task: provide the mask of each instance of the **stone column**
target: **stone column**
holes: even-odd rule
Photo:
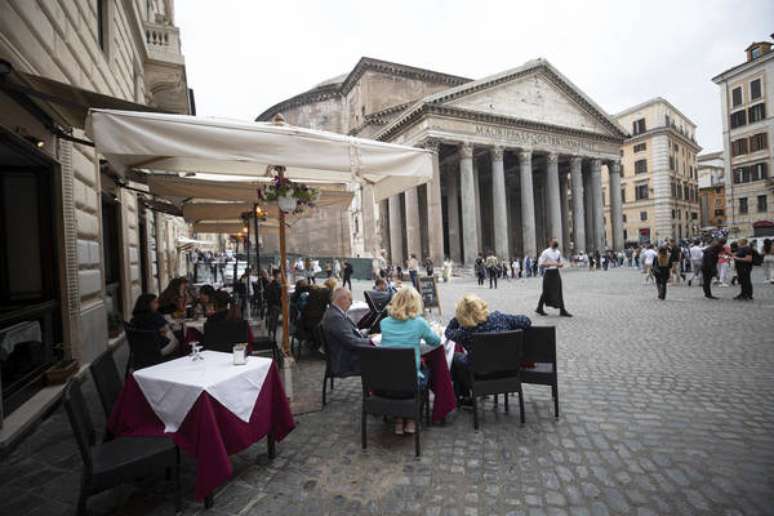
[[[444,255],[442,202],[439,155],[440,143],[436,140],[428,140],[425,144],[425,148],[429,150],[433,153],[433,179],[426,185],[427,191],[427,218],[428,222],[427,229],[430,256],[435,265],[439,266],[443,263]]]
[[[585,248],[587,253],[594,252],[594,247],[595,237],[593,219],[591,176],[590,170],[587,169],[583,174],[584,211],[585,229],[586,240],[585,238]]]
[[[614,251],[619,251],[623,249],[624,245],[622,213],[621,185],[620,168],[620,160],[614,160],[608,164],[609,178],[609,183],[611,211],[612,246]]]
[[[461,237],[460,224],[459,199],[459,174],[456,170],[446,174],[448,230],[449,238],[449,257],[454,263],[462,263]]]
[[[547,200],[548,222],[548,238],[555,238],[558,240],[562,240],[561,200],[559,182],[558,159],[558,155],[552,152],[547,156],[546,185],[546,196]]]
[[[462,212],[465,216],[463,223],[463,254],[464,262],[467,266],[473,264],[479,251],[479,243],[476,212],[478,208],[478,199],[476,198],[475,177],[473,171],[473,146],[469,143],[465,143],[460,146],[460,183]]]
[[[534,200],[532,174],[532,152],[528,150],[519,152],[521,202],[522,224],[523,254],[534,257],[537,251],[536,238]]]
[[[418,189],[415,187],[404,192],[405,198],[405,221],[408,256],[415,255],[418,260],[422,261],[421,237],[419,207],[419,198]]]
[[[567,175],[566,170],[561,169],[559,176],[560,202],[560,210],[562,225],[561,246],[563,255],[568,255],[570,250],[568,203],[567,192]]]
[[[603,217],[604,209],[602,193],[601,174],[601,162],[598,158],[591,161],[592,208],[594,231],[594,242],[595,250],[602,252],[605,246],[605,229]]]
[[[480,177],[478,163],[474,156],[472,161],[473,165],[474,190],[476,203],[475,213],[476,215],[476,225],[478,242],[479,248],[483,245],[482,211],[480,189]],[[483,251],[483,249],[479,249],[479,250]]]
[[[364,250],[366,256],[377,256],[379,251],[378,246],[378,237],[376,225],[376,211],[378,207],[374,199],[373,186],[368,183],[364,183],[361,187],[361,207],[363,226]]]
[[[508,227],[506,201],[505,174],[503,160],[503,147],[495,147],[492,152],[492,173],[493,213],[494,235],[494,245],[497,256],[501,258],[509,256]]]
[[[393,266],[399,265],[403,266],[404,258],[403,254],[402,237],[403,227],[400,194],[389,197],[389,226],[391,262]]]
[[[582,158],[576,156],[571,158],[571,180],[573,207],[573,225],[574,247],[574,254],[578,254],[581,251],[587,251],[586,246],[585,218],[584,201],[584,193],[582,167]]]

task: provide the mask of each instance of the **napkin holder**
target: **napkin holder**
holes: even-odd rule
[[[234,345],[233,350],[233,365],[245,365],[247,362],[246,350],[247,348],[246,344],[242,343]]]

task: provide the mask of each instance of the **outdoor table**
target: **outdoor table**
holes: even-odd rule
[[[429,388],[434,394],[434,399],[431,417],[433,424],[443,421],[448,414],[456,408],[456,398],[451,378],[450,369],[456,347],[455,343],[442,336],[440,346],[430,348],[422,341],[421,348],[422,356],[429,371]],[[381,342],[381,334],[370,335],[371,341],[378,347]]]
[[[232,467],[229,455],[239,452],[266,436],[269,436],[269,456],[273,456],[274,441],[282,441],[295,425],[277,369],[271,359],[249,356],[245,365],[233,366],[233,355],[226,353],[202,351],[203,360],[193,361],[191,357],[184,357],[140,370],[128,376],[107,423],[108,430],[115,436],[170,436],[178,446],[197,460],[197,476],[195,486],[195,500],[201,500],[210,495],[213,490],[231,477]]]
[[[354,301],[350,307],[347,312],[348,317],[355,323],[357,324],[362,318],[364,316],[370,312],[370,309],[367,303],[363,301]]]

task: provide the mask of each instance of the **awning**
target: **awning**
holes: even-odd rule
[[[195,233],[222,234],[241,234],[244,227],[243,221],[237,220],[224,220],[222,221],[206,221],[196,222],[192,224],[192,231]],[[272,232],[270,233],[277,233],[279,227],[277,221],[265,221],[260,223],[260,233]]]
[[[21,94],[27,96],[48,116],[62,127],[84,129],[87,116],[90,108],[98,108],[149,112],[158,110],[151,107],[83,89],[65,83],[15,70],[11,64],[4,60],[0,60],[0,89],[13,94]]]
[[[211,246],[217,243],[207,240],[199,240],[193,239],[186,237],[178,237],[177,242],[178,246],[186,245],[191,244],[189,245],[202,246]]]

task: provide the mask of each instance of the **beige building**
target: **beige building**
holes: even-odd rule
[[[4,347],[0,355],[2,370],[2,399],[6,417],[22,404],[35,403],[35,408],[17,413],[38,414],[57,394],[42,388],[42,372],[62,356],[72,356],[85,365],[108,346],[109,327],[129,318],[134,300],[143,290],[156,291],[181,270],[176,238],[187,233],[187,225],[166,207],[142,195],[145,185],[117,175],[106,166],[84,135],[84,120],[89,107],[153,110],[187,113],[190,109],[190,98],[172,0],[104,0],[52,2],[32,0],[6,0],[0,3],[0,260],[0,331],[18,323],[30,330],[37,343],[22,342]],[[10,415],[0,434],[0,444],[26,423]]]
[[[725,228],[727,221],[726,217],[725,180],[725,164],[722,150],[698,155],[698,181],[701,213],[700,217],[702,228],[706,230],[711,230],[717,228]]]
[[[768,100],[774,99],[774,54],[771,41],[753,43],[746,50],[746,61],[727,70],[712,79],[719,86],[723,124],[723,133],[725,172],[726,213],[731,237],[744,237],[761,234],[765,227],[770,231],[774,224],[774,181],[772,177],[773,157],[770,145],[774,138],[774,120]]]
[[[260,114],[257,120],[268,120],[281,112],[290,123],[430,149],[436,158],[432,181],[375,205],[367,184],[357,189],[355,201],[348,213],[330,212],[327,219],[295,224],[291,251],[371,256],[384,249],[394,265],[402,263],[412,254],[420,258],[429,256],[437,264],[447,257],[470,266],[479,252],[493,251],[500,257],[534,255],[543,249],[549,236],[559,238],[567,252],[572,248],[590,250],[604,248],[603,195],[605,188],[619,191],[619,175],[613,174],[604,182],[601,171],[605,164],[618,171],[620,147],[626,132],[599,106],[545,59],[534,59],[518,67],[476,80],[364,57],[351,72],[321,83],[311,90],[281,102]],[[618,223],[608,242],[619,249],[623,245],[622,228]],[[612,209],[620,210],[620,197],[612,197]],[[568,202],[570,190],[576,202]]]
[[[698,184],[697,155],[701,148],[695,141],[696,125],[664,98],[655,98],[616,114],[615,119],[629,134],[621,150],[621,197],[623,201],[624,238],[626,242],[655,242],[670,238],[687,238],[698,234],[700,223]],[[607,235],[611,232],[610,207],[605,207]]]

